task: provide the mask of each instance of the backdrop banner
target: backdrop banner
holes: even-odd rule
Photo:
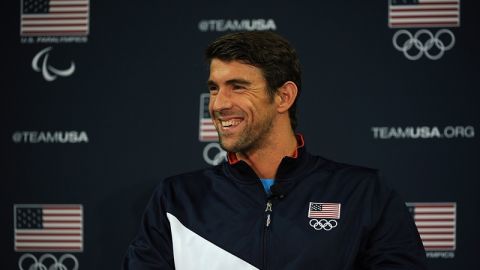
[[[338,161],[380,169],[388,182],[400,193],[415,220],[426,250],[430,269],[480,269],[477,253],[480,239],[476,226],[480,221],[480,169],[480,122],[480,41],[478,28],[480,21],[478,0],[296,1],[179,1],[13,0],[2,2],[2,60],[0,82],[0,212],[1,216],[0,247],[3,269],[118,269],[128,245],[135,235],[145,206],[155,186],[165,177],[218,164],[226,159],[208,112],[209,95],[207,89],[208,66],[204,58],[204,50],[211,41],[223,34],[240,31],[274,31],[287,38],[297,50],[302,64],[303,85],[299,103],[299,132],[303,134],[310,152]]]

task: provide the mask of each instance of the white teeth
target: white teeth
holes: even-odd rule
[[[229,120],[225,121],[221,121],[221,125],[224,127],[228,127],[237,125],[241,122],[238,120]]]

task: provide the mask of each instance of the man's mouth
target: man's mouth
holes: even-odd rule
[[[237,130],[237,127],[239,127],[243,121],[245,119],[241,118],[230,118],[228,119],[218,119],[218,123],[219,133],[220,131],[222,135],[227,135]]]
[[[239,119],[232,119],[228,120],[220,120],[220,122],[223,128],[227,128],[234,127],[240,124],[241,122],[241,120]]]

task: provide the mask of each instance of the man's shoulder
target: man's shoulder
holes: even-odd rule
[[[212,186],[213,182],[218,181],[224,179],[222,170],[221,165],[209,167],[172,175],[164,178],[160,180],[154,190],[154,194],[158,196],[166,196],[168,197],[173,195],[176,196],[182,196],[188,194],[192,195],[200,193],[205,192]]]
[[[317,156],[317,165],[314,171],[319,175],[323,175],[318,179],[329,179],[329,183],[340,186],[350,186],[358,184],[362,186],[366,185],[372,187],[380,185],[383,186],[385,183],[384,178],[381,172],[377,169],[369,167],[336,161],[329,159],[323,157]]]
[[[203,182],[206,180],[210,180],[218,178],[222,178],[223,173],[222,164],[218,165],[194,170],[181,173],[172,175],[162,180],[166,183],[171,184],[176,184],[192,182]]]
[[[313,177],[319,185],[323,185],[323,188],[328,187],[328,189],[338,193],[339,194],[348,194],[349,197],[356,197],[352,194],[357,194],[359,201],[370,201],[374,198],[383,198],[382,200],[390,196],[394,190],[390,184],[385,178],[383,174],[380,170],[368,167],[339,162],[331,160],[324,159],[323,166],[319,171],[323,171],[320,177]]]
[[[374,168],[346,163],[336,161],[319,156],[317,156],[318,160],[319,160],[318,164],[320,164],[317,169],[323,170],[330,173],[337,174],[341,174],[359,176],[376,176],[379,174],[379,170]]]

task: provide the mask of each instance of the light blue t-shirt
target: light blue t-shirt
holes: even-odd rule
[[[260,179],[265,190],[268,195],[272,194],[271,193],[270,187],[271,189],[271,187],[274,183],[274,179]]]

